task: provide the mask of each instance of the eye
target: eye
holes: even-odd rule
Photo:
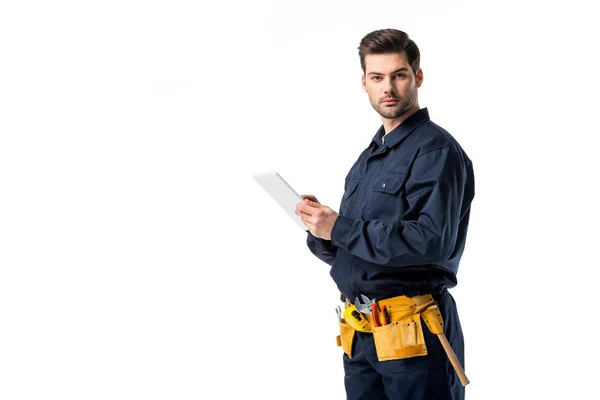
[[[397,77],[402,78],[402,79],[406,77],[407,76],[403,73],[400,73],[396,75]]]
[[[373,80],[379,80],[380,78],[380,76],[374,76],[370,78]]]

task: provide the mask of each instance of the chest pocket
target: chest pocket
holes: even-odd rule
[[[353,179],[349,180],[348,184],[343,196],[343,200],[341,205],[340,212],[341,215],[348,215],[353,205],[356,201],[356,195],[354,195],[357,190],[359,182],[360,182],[361,178],[356,178],[358,179]]]
[[[404,182],[405,175],[400,173],[392,172],[387,172],[377,176],[374,182],[372,187],[372,191],[377,192],[385,193],[393,195],[398,194],[398,193]]]
[[[352,195],[356,190],[357,189],[360,178],[356,179],[353,179],[348,182],[347,188],[345,192],[343,197],[345,200],[352,196]]]
[[[405,174],[394,172],[386,172],[376,176],[372,184],[366,206],[366,214],[369,219],[385,220],[395,220],[403,214],[405,201],[402,197],[402,192],[405,181]]]

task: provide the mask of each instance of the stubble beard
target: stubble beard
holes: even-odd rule
[[[371,100],[371,104],[375,111],[383,117],[389,119],[394,119],[399,117],[403,115],[411,109],[415,105],[417,96],[415,90],[410,96],[403,101],[397,96],[393,97],[400,100],[394,107],[387,106],[383,103],[378,103]]]

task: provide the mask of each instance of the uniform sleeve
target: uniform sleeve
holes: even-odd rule
[[[332,266],[338,248],[333,244],[331,240],[327,240],[314,236],[311,232],[307,230],[308,234],[307,240],[307,244],[311,252],[317,257],[326,263]]]
[[[424,153],[416,158],[405,186],[408,209],[398,221],[358,220],[339,215],[334,225],[331,236],[332,243],[367,261],[385,266],[396,267],[432,264],[441,264],[450,258],[456,243],[464,189],[467,177],[462,155],[454,148],[448,147]]]

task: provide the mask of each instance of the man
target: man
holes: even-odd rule
[[[456,286],[458,267],[465,245],[471,202],[474,197],[474,175],[471,161],[456,140],[445,130],[430,120],[427,108],[419,108],[418,91],[423,82],[419,49],[406,33],[392,28],[370,32],[360,41],[359,54],[362,70],[362,86],[375,110],[381,115],[382,125],[348,173],[339,214],[321,203],[312,195],[301,195],[305,202],[297,204],[296,211],[308,229],[307,245],[314,255],[331,266],[331,274],[349,308],[363,295],[378,302],[372,315],[360,314],[369,321],[364,331],[356,330],[346,321],[340,320],[347,399],[412,399],[427,400],[464,399],[464,388],[438,338],[421,319],[426,316],[417,309],[437,306],[441,312],[436,311],[444,333],[460,363],[464,367],[463,335],[454,300],[447,289]],[[392,316],[379,312],[387,304]]]

